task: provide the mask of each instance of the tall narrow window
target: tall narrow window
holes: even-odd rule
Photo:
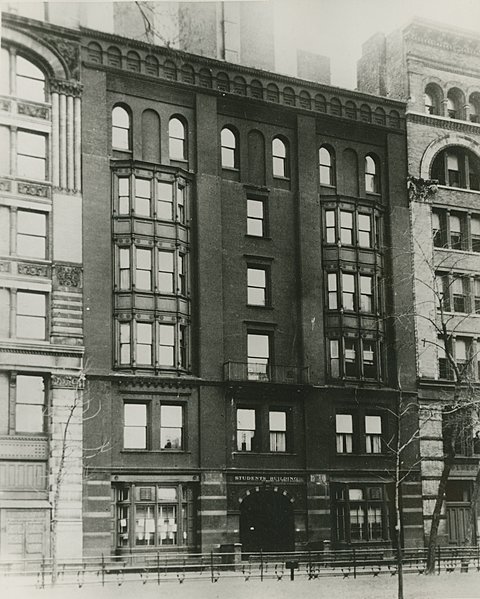
[[[352,453],[353,449],[353,418],[351,414],[336,414],[336,449],[337,453]]]
[[[124,449],[147,449],[147,408],[146,404],[134,403],[124,403]]]
[[[355,310],[355,276],[351,274],[342,273],[342,307],[344,310],[348,310],[352,311]]]
[[[160,410],[160,445],[162,449],[183,449],[183,407],[180,405],[161,405]]]
[[[329,341],[329,354],[330,354],[329,358],[330,362],[330,376],[333,378],[339,378],[340,374],[340,362],[339,343],[339,339],[333,339]]]
[[[147,290],[151,290],[152,286],[152,251],[149,249],[145,249],[136,247],[135,250],[136,257],[135,258],[135,285],[137,289]]]
[[[453,303],[454,311],[457,312],[466,312],[466,278],[459,276],[453,277],[452,286]]]
[[[328,301],[328,309],[338,309],[337,288],[337,273],[328,273],[327,276]]]
[[[287,413],[284,411],[279,411],[270,411],[269,414],[270,452],[287,452]]]
[[[353,213],[345,211],[340,211],[340,240],[343,245],[353,245]]]
[[[270,356],[270,339],[268,334],[247,333],[247,351],[248,373],[249,380],[268,381],[270,377],[270,370],[269,366]]]
[[[127,110],[121,106],[115,106],[112,111],[112,148],[120,150],[130,150],[130,116]]]
[[[267,285],[267,272],[265,268],[249,267],[247,269],[247,301],[249,305],[266,306],[268,302]]]
[[[255,449],[255,445],[254,440],[256,428],[256,415],[254,409],[249,409],[239,408],[237,411],[237,451],[251,451]]]
[[[159,324],[159,362],[161,366],[174,367],[175,365],[175,326],[168,324]]]
[[[378,375],[376,357],[376,341],[364,339],[362,343],[363,372],[365,378],[377,379]]]
[[[19,130],[17,133],[17,174],[19,177],[39,180],[45,180],[47,176],[46,145],[46,135]]]
[[[360,275],[360,308],[362,312],[369,313],[373,312],[373,299],[372,280],[371,276]]]
[[[161,181],[157,181],[157,218],[164,220],[173,220],[173,184]]]
[[[175,117],[172,117],[169,122],[169,153],[170,159],[177,160],[186,160],[186,137],[185,126],[181,120]]]
[[[130,289],[131,284],[130,267],[130,248],[119,248],[119,290],[126,290]]]
[[[474,310],[476,314],[480,314],[480,278],[475,278],[477,279],[473,279],[473,304]],[[479,355],[479,359],[480,361],[480,357]]]
[[[170,251],[164,251],[162,250],[158,252],[158,287],[160,293],[174,293],[174,253]]]
[[[434,114],[434,103],[432,97],[427,93],[424,94],[424,98],[425,112],[428,114]]]
[[[152,324],[150,323],[137,322],[136,331],[136,364],[148,365],[152,365],[152,351],[153,345]]]
[[[472,251],[476,252],[480,252],[480,216],[471,216],[471,243]]]
[[[24,338],[42,340],[46,339],[46,298],[45,294],[21,291],[17,291],[17,298],[16,331],[16,336],[20,338]]]
[[[463,236],[462,234],[463,230],[463,226],[462,219],[457,215],[451,214],[449,219],[450,229],[450,245],[452,249],[461,250],[463,249]]]
[[[258,237],[262,237],[266,236],[266,217],[264,201],[263,200],[247,199],[247,234]]]
[[[321,147],[319,150],[319,171],[320,183],[323,185],[335,185],[334,160],[333,155],[326,147]]]
[[[186,295],[186,255],[179,253],[177,263],[177,292],[182,295]]]
[[[371,216],[364,214],[358,214],[358,245],[361,247],[372,247],[372,235]]]
[[[135,214],[143,216],[151,217],[151,181],[148,179],[135,178]]]
[[[29,61],[18,54],[16,57],[16,89],[17,97],[38,102],[45,102],[45,75],[39,68]]]
[[[356,340],[352,339],[344,339],[344,348],[345,370],[345,376],[350,377],[358,377],[357,356],[357,344]]]
[[[279,138],[274,138],[272,142],[272,161],[273,177],[289,177],[288,168],[288,158],[287,147],[284,141]]]
[[[332,244],[336,243],[335,217],[335,210],[327,210],[325,213],[325,223],[326,231],[325,229],[326,236],[326,240],[327,244]]]
[[[382,451],[381,441],[382,437],[382,420],[380,416],[376,416],[367,415],[365,418],[366,451],[366,453],[381,453]]]
[[[239,160],[237,144],[237,138],[234,132],[230,128],[224,127],[221,132],[221,160],[222,168],[226,168],[239,169]]]
[[[378,193],[379,189],[377,167],[376,163],[372,156],[367,155],[365,159],[365,189],[367,193]]]
[[[46,258],[46,245],[47,235],[46,226],[47,220],[45,214],[21,210],[17,210],[17,254],[21,256],[25,256],[44,259]]]
[[[24,375],[19,374],[16,378],[15,424],[15,431],[18,433],[40,433],[45,432],[45,415],[46,401],[44,380],[42,376]]]
[[[187,369],[188,365],[188,352],[187,354],[188,349],[187,345],[188,341],[188,327],[185,325],[180,325],[179,330],[179,350],[180,368]]]
[[[130,210],[130,179],[126,177],[120,177],[118,180],[118,208],[119,214],[129,214]]]
[[[182,186],[178,186],[177,191],[177,220],[184,225],[185,221],[185,187]]]
[[[131,326],[130,322],[119,323],[119,361],[121,365],[131,364]]]
[[[447,161],[448,186],[459,187],[461,186],[460,176],[459,157],[456,153],[448,153],[446,157]]]

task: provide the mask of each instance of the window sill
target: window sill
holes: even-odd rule
[[[452,190],[456,191],[465,192],[476,194],[480,194],[480,190],[474,190],[469,188],[457,187],[455,186],[441,185],[436,186],[440,189]]]
[[[262,305],[248,304],[247,302],[247,308],[252,308],[270,311],[274,309],[273,306],[269,305]]]
[[[243,455],[252,455],[257,457],[262,456],[288,456],[293,457],[297,456],[297,453],[291,452],[285,451],[287,452],[266,452],[244,451],[240,451],[236,450],[232,451],[232,455],[236,456]]]
[[[269,236],[262,236],[256,235],[246,234],[245,237],[251,239],[257,239],[257,240],[261,239],[269,241],[270,241],[273,239]]]
[[[165,449],[147,449],[123,448],[120,453],[131,454],[160,454],[164,453],[169,454],[185,454],[189,455],[192,452],[182,449],[169,448]]]

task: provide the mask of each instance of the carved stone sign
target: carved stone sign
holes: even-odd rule
[[[243,474],[235,474],[229,476],[231,482],[252,483],[267,483],[290,484],[295,484],[304,483],[306,479],[302,476],[294,475],[257,474],[259,475]]]
[[[54,269],[54,280],[57,286],[77,288],[81,288],[82,284],[81,277],[81,269],[79,266],[55,264]]]

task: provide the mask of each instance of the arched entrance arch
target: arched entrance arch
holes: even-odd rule
[[[286,493],[278,489],[258,488],[247,494],[240,503],[240,540],[243,552],[257,552],[261,551],[272,552],[285,552],[294,550],[294,521],[293,502]]]

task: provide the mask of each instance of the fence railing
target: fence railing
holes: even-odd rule
[[[158,552],[90,557],[76,560],[63,560],[57,564],[55,577],[52,559],[46,558],[31,560],[0,560],[0,577],[16,585],[28,585],[43,588],[56,584],[82,587],[92,585],[121,584],[132,582],[153,583],[158,584],[199,580],[215,582],[222,578],[258,579],[292,580],[299,577],[310,580],[326,577],[339,576],[345,578],[369,575],[374,576],[385,574],[396,575],[398,567],[395,549],[352,549],[313,552],[311,551],[284,553],[251,553],[247,556],[240,553],[215,552],[190,554]],[[456,572],[480,571],[480,547],[448,547],[437,547],[436,558],[436,572]],[[426,566],[426,549],[406,549],[403,553],[403,570],[407,573],[424,573]]]

